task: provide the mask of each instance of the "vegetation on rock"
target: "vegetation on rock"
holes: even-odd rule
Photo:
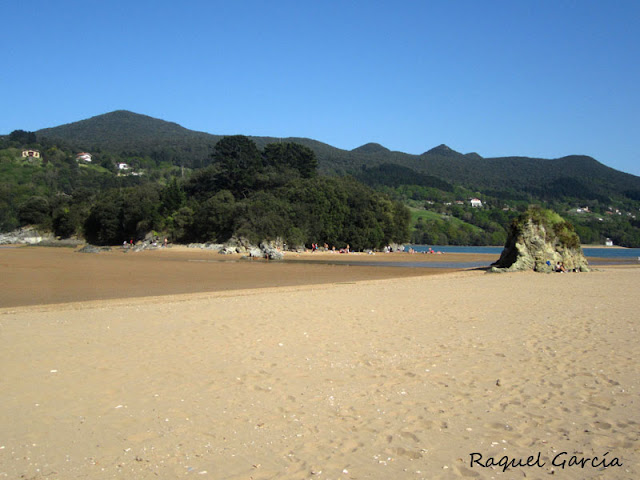
[[[492,271],[511,271],[532,270],[542,272],[550,272],[555,270],[557,265],[561,264],[569,271],[588,271],[588,264],[582,252],[578,236],[575,232],[572,225],[555,212],[537,207],[531,207],[512,222],[507,240],[503,251],[498,261],[492,265]]]

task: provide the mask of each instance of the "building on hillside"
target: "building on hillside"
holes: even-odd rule
[[[130,168],[127,163],[120,162],[116,164],[118,165],[117,166],[118,170],[129,170]]]
[[[482,202],[480,199],[476,198],[472,198],[470,201],[471,208],[472,207],[477,208],[482,207]]]
[[[41,156],[40,152],[37,150],[23,150],[22,153],[22,157],[25,158],[40,158]]]
[[[82,161],[90,163],[92,162],[92,157],[90,153],[85,152],[81,152],[76,155],[76,160],[78,161]]]

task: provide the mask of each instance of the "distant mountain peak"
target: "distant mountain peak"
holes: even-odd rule
[[[377,143],[368,143],[363,145],[352,150],[352,152],[368,154],[375,153],[387,153],[391,151],[383,146]]]
[[[451,156],[458,156],[463,155],[444,144],[438,146],[431,149],[424,153],[428,155]]]
[[[92,146],[98,146],[105,147],[114,141],[134,144],[138,141],[161,141],[168,138],[182,137],[186,135],[194,134],[197,132],[191,132],[177,124],[159,119],[125,110],[118,110],[102,114],[83,120],[55,127],[43,129],[36,132],[39,136],[69,141],[81,144],[88,148]]]

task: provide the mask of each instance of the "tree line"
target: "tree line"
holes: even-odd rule
[[[405,206],[349,177],[339,178],[319,177],[317,173],[317,159],[313,151],[305,146],[290,142],[269,144],[261,151],[249,137],[238,135],[223,138],[215,145],[210,165],[192,172],[185,178],[116,177],[109,175],[111,182],[101,178],[104,184],[94,190],[88,187],[88,177],[103,177],[94,172],[90,175],[66,159],[60,169],[50,170],[51,188],[46,188],[46,178],[39,179],[45,184],[17,206],[17,218],[20,224],[37,224],[53,230],[56,235],[64,237],[80,234],[93,244],[112,245],[142,238],[150,232],[167,235],[173,242],[224,242],[233,236],[242,236],[255,243],[279,237],[292,246],[326,243],[339,248],[349,245],[355,250],[382,248],[387,243],[408,241],[409,211]]]
[[[144,237],[150,231],[162,232],[178,242],[222,242],[234,235],[242,235],[257,241],[274,236],[284,237],[290,245],[325,243],[339,247],[348,244],[355,248],[378,248],[385,243],[407,241],[423,244],[502,245],[506,236],[506,229],[516,212],[538,203],[564,214],[578,206],[589,205],[593,214],[570,216],[583,243],[603,244],[606,237],[623,246],[640,246],[640,224],[631,214],[638,211],[638,200],[633,191],[625,191],[626,198],[604,198],[590,192],[588,203],[579,197],[590,190],[584,181],[554,180],[543,189],[503,187],[496,189],[472,190],[402,166],[390,164],[362,165],[352,178],[318,176],[318,159],[314,151],[300,144],[289,142],[270,143],[260,149],[252,139],[244,136],[225,137],[207,148],[208,156],[195,158],[189,165],[204,166],[193,169],[176,166],[166,159],[160,162],[143,151],[123,155],[100,149],[92,150],[93,164],[79,164],[75,157],[80,147],[36,137],[36,133],[17,130],[0,140],[0,231],[9,231],[26,224],[40,225],[62,237],[80,235],[96,243],[113,244]],[[401,204],[438,213],[410,224],[408,211]],[[140,176],[117,175],[116,163],[122,161],[145,173]],[[41,150],[43,162],[20,159],[21,150],[26,148]],[[485,207],[477,209],[455,205],[457,200],[466,200],[472,196],[481,198]],[[612,206],[623,211],[622,215],[610,215]]]

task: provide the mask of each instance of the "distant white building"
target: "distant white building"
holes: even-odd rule
[[[90,153],[85,152],[81,152],[76,155],[76,160],[78,161],[82,161],[90,163],[92,162],[92,157]]]
[[[477,208],[482,207],[482,202],[480,199],[476,198],[472,198],[470,201],[471,208],[472,207]]]
[[[607,238],[605,242],[605,245],[608,246],[613,246],[613,241],[611,239]]]
[[[40,158],[41,155],[39,151],[37,150],[23,150],[22,153],[22,157],[25,158]]]
[[[117,168],[120,170],[128,170],[131,168],[125,163],[117,163]]]

